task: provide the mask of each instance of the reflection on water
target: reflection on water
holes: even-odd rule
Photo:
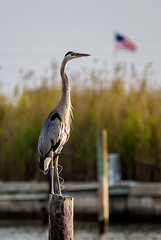
[[[144,224],[138,223],[140,224],[133,224],[115,225],[111,225],[108,233],[104,236],[102,236],[101,240],[161,240],[161,224]]]
[[[2,222],[4,223],[0,223],[0,240],[20,240],[38,240],[38,239],[42,240],[47,239],[47,227],[40,224],[36,224],[32,222],[31,224],[27,223],[23,223],[15,222],[17,223],[12,223]]]
[[[75,232],[74,236],[74,240],[96,240],[100,239],[99,236],[98,231],[98,227],[97,223],[92,223],[86,222],[88,223],[77,222],[75,225],[74,234]]]
[[[122,225],[118,224],[116,225],[112,224],[109,228],[109,232],[103,236],[100,237],[98,233],[98,227],[96,223],[83,223],[77,222],[75,225],[75,233],[74,240],[161,240],[161,224],[126,224]],[[35,222],[29,223],[21,223],[15,222],[17,223],[0,222],[0,240],[27,240],[43,240],[48,239],[48,227]]]

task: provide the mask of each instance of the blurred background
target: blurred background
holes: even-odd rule
[[[0,82],[1,86],[0,95],[0,179],[5,180],[30,180],[43,178],[37,164],[37,140],[42,126],[50,111],[56,106],[61,94],[61,80],[59,74],[60,64],[66,52],[70,50],[90,53],[93,57],[70,62],[67,70],[71,83],[72,104],[74,108],[74,118],[71,138],[61,157],[64,168],[63,172],[65,179],[76,180],[96,180],[96,151],[95,130],[103,127],[108,129],[109,139],[109,152],[118,152],[121,156],[123,166],[123,178],[146,181],[157,181],[161,179],[160,163],[161,147],[161,118],[160,95],[161,86],[160,71],[161,51],[160,43],[161,37],[161,30],[159,26],[159,10],[160,3],[153,1],[126,1],[122,3],[115,1],[111,2],[107,1],[84,1],[80,2],[70,1],[24,1],[17,0],[13,1],[0,1],[0,27],[1,31],[0,46]],[[116,50],[114,35],[115,31],[120,31],[132,39],[138,47],[135,52]],[[142,169],[148,169],[144,175]]]
[[[94,0],[82,1],[67,0],[69,1],[36,0],[32,1],[18,0],[11,1],[7,0],[0,0],[0,7],[0,178],[3,187],[3,181],[47,181],[47,177],[40,172],[38,165],[37,141],[42,125],[50,112],[57,104],[61,94],[61,81],[59,73],[61,62],[66,52],[71,51],[90,53],[92,57],[70,62],[67,68],[67,73],[71,83],[71,97],[74,110],[74,115],[70,140],[66,145],[63,152],[60,156],[60,163],[64,168],[61,175],[67,182],[97,182],[96,130],[106,128],[108,132],[108,152],[119,154],[121,169],[121,179],[139,182],[161,182],[161,176],[161,47],[161,30],[160,26],[161,18],[160,12],[161,4],[158,0],[112,1],[106,0],[98,1]],[[115,32],[124,34],[136,44],[136,49],[132,52],[128,47],[116,48]]]

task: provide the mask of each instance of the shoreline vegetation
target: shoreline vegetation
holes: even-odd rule
[[[161,87],[156,88],[154,78],[151,72],[151,66],[149,63],[145,68],[144,74],[138,74],[134,66],[131,66],[130,72],[127,73],[126,65],[117,65],[111,78],[108,77],[108,73],[105,68],[96,71],[92,70],[88,73],[85,69],[82,78],[78,72],[70,76],[71,88],[71,97],[74,110],[74,117],[70,139],[60,156],[60,163],[64,168],[61,175],[66,181],[89,181],[96,180],[96,129],[106,128],[108,132],[108,151],[120,153],[123,179],[130,179],[140,181],[161,181]],[[18,96],[19,88],[15,87],[13,100],[9,99],[0,92],[0,180],[43,180],[47,178],[40,171],[38,165],[37,143],[39,134],[44,121],[50,112],[57,104],[61,94],[61,82],[58,74],[53,73],[52,78],[43,77],[39,88],[33,89],[28,88],[26,83],[20,96]],[[35,75],[27,73],[27,81],[31,82]]]

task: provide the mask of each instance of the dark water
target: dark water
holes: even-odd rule
[[[161,240],[161,224],[124,224],[110,225],[108,233],[102,236],[99,236],[97,223],[83,223],[77,222],[75,225],[75,229],[74,240]],[[0,222],[0,240],[27,240],[48,240],[48,227],[34,222],[30,223],[10,222]]]

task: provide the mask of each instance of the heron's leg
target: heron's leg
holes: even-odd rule
[[[61,196],[62,195],[61,190],[59,178],[58,165],[58,160],[59,156],[57,156],[55,160],[55,167],[57,180],[58,188],[58,192]]]
[[[54,194],[54,171],[53,158],[53,152],[52,150],[51,163],[51,167],[50,165],[51,171],[50,169],[51,173],[51,194]]]

